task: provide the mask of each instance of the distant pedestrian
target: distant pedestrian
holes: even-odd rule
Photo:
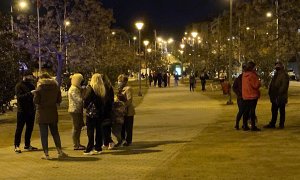
[[[17,99],[17,105],[18,109],[17,114],[17,124],[15,133],[14,144],[15,147],[14,150],[17,153],[21,153],[20,145],[22,132],[25,125],[26,125],[25,140],[25,144],[24,149],[29,151],[33,150],[37,150],[37,148],[32,146],[31,145],[31,137],[34,126],[35,114],[35,106],[33,102],[33,93],[35,89],[35,87],[33,83],[34,79],[33,75],[30,71],[26,71],[23,76],[23,77],[22,81],[17,84],[15,88],[15,91]]]
[[[111,136],[112,130],[112,112],[114,100],[114,91],[111,82],[107,76],[108,75],[103,75],[103,79],[106,90],[106,94],[104,104],[104,119],[102,123],[103,137],[103,145],[102,147],[110,150],[114,148],[115,143],[113,141]]]
[[[75,73],[75,74],[71,76],[71,86],[68,91],[68,95],[69,105],[68,111],[70,114],[73,124],[73,130],[72,134],[73,146],[74,150],[85,150],[85,146],[81,145],[80,142],[80,136],[82,127],[84,127],[83,112],[83,90],[81,87],[82,83],[84,82],[82,74],[78,73]]]
[[[163,74],[163,77],[164,87],[167,87],[168,83],[168,76],[166,72]]]
[[[161,72],[158,72],[157,76],[158,86],[158,87],[162,87],[162,85],[163,77]]]
[[[170,81],[171,77],[171,76],[169,72],[167,72],[167,77],[168,81],[167,79],[168,85],[169,88],[170,86],[171,79]]]
[[[278,109],[280,113],[280,117],[279,128],[282,129],[285,127],[285,107],[288,100],[289,76],[285,71],[282,62],[278,61],[275,63],[275,67],[276,71],[273,77],[269,86],[269,94],[270,100],[272,104],[271,108],[272,116],[271,120],[268,125],[264,126],[266,128],[275,128],[276,123],[278,114]]]
[[[154,74],[150,73],[149,78],[149,85],[151,88],[153,80],[153,75]]]
[[[104,118],[104,108],[105,104],[106,90],[102,77],[99,73],[94,73],[91,79],[90,85],[87,87],[86,92],[84,96],[84,107],[86,110],[86,122],[87,128],[88,142],[85,152],[84,150],[84,155],[88,155],[99,154],[102,152],[102,122]]]
[[[261,83],[255,69],[255,63],[251,61],[247,63],[246,71],[243,73],[242,78],[242,96],[246,107],[245,112],[247,115],[249,114],[251,121],[251,130],[254,131],[260,131],[260,129],[256,127],[256,112],[255,114],[258,98],[260,97],[260,93],[259,89],[261,85]],[[243,121],[243,130],[245,130],[245,131],[250,129],[248,126],[247,122],[244,118]]]
[[[202,71],[200,75],[201,85],[201,89],[202,91],[206,91],[206,86],[205,88],[206,84],[206,80],[208,79],[208,76],[206,72],[204,70],[203,73]]]
[[[157,72],[154,72],[153,75],[154,87],[158,86],[157,85],[158,77],[157,76]]]
[[[37,89],[34,93],[34,102],[37,107],[36,116],[36,120],[39,125],[41,141],[44,153],[44,157],[43,155],[42,158],[47,160],[52,159],[49,157],[48,140],[48,128],[49,128],[53,138],[58,154],[58,158],[64,158],[69,156],[62,151],[61,141],[58,129],[58,115],[57,106],[62,102],[61,92],[57,82],[53,79],[52,79],[50,75],[44,72],[39,78],[37,85]]]
[[[190,75],[189,79],[190,87],[190,92],[193,91],[194,92],[195,85],[196,83],[196,79],[194,74],[193,71]]]
[[[233,90],[235,93],[237,98],[238,112],[236,116],[236,120],[235,129],[239,130],[239,123],[242,116],[244,120],[242,121],[247,121],[249,115],[245,114],[245,109],[246,109],[244,101],[242,95],[242,79],[243,73],[246,69],[246,64],[244,64],[243,67],[243,71],[234,81],[233,86]]]
[[[178,86],[179,76],[177,72],[177,70],[174,75],[174,86]]]
[[[133,130],[134,117],[135,113],[135,109],[133,103],[133,89],[129,86],[127,85],[128,79],[128,77],[122,74],[118,78],[118,87],[120,91],[125,97],[126,99],[125,104],[127,112],[126,113],[124,117],[124,123],[122,129],[122,140],[126,142],[122,145],[124,146],[128,146],[132,144]]]

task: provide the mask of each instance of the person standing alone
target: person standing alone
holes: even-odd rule
[[[17,105],[18,109],[17,116],[17,125],[15,133],[14,143],[15,149],[13,150],[17,153],[21,153],[20,145],[22,132],[25,125],[26,125],[25,140],[25,144],[24,149],[27,150],[31,151],[33,150],[37,150],[38,148],[31,146],[31,140],[32,132],[34,127],[35,113],[35,106],[33,102],[33,94],[35,90],[35,87],[33,83],[34,79],[33,74],[28,71],[24,73],[23,80],[17,84],[15,88],[15,92],[17,97]]]
[[[277,119],[278,113],[278,109],[280,112],[280,116],[279,129],[283,129],[285,125],[285,107],[288,100],[289,76],[285,71],[282,62],[278,61],[275,64],[275,69],[276,71],[273,77],[269,86],[269,94],[270,100],[272,104],[271,108],[272,116],[271,120],[268,125],[264,126],[264,128],[275,128],[275,126]]]

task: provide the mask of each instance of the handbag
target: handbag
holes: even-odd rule
[[[86,115],[91,118],[99,118],[99,114],[100,114],[98,109],[96,107],[94,102],[92,101],[91,101],[86,109]]]

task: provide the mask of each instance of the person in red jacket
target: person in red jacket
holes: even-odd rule
[[[254,62],[251,61],[247,63],[246,71],[243,73],[242,80],[242,95],[245,105],[246,109],[245,112],[247,115],[248,113],[251,120],[251,130],[254,131],[260,131],[260,129],[256,127],[255,121],[256,119],[256,114],[255,112],[258,99],[260,97],[260,93],[259,89],[261,85],[261,83],[255,69],[255,65],[256,66]],[[243,130],[250,130],[250,129],[247,124],[247,120],[243,120]]]

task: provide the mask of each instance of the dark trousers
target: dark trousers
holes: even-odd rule
[[[246,108],[244,100],[241,98],[237,98],[238,112],[236,116],[236,126],[239,127],[239,124],[240,120],[242,117],[243,115],[243,123],[245,120],[246,122],[248,118],[248,114],[245,113]]]
[[[39,124],[40,129],[40,133],[41,141],[44,153],[47,154],[48,154],[48,126],[49,128],[54,141],[55,145],[58,150],[61,150],[61,144],[60,135],[59,135],[57,123],[46,123],[44,124]]]
[[[97,151],[102,151],[102,125],[101,120],[97,119],[93,119],[88,117],[86,119],[87,130],[88,140],[88,144],[86,150],[88,152],[92,151],[93,149],[93,148]]]
[[[103,138],[103,143],[106,147],[107,145],[108,147],[109,143],[113,142],[111,135],[112,131],[112,127],[111,123],[109,124],[107,124],[102,126]]]
[[[194,91],[194,83],[190,83],[190,91]]]
[[[134,116],[125,116],[124,119],[124,123],[122,127],[122,133],[121,131],[122,140],[124,140],[128,143],[130,144],[132,143],[132,139],[133,129]]]
[[[258,99],[255,99],[251,100],[244,100],[245,110],[244,114],[249,115],[249,116],[251,120],[251,127],[254,128],[256,127],[255,123],[256,119],[256,108]],[[243,127],[249,126],[247,124],[247,118],[243,118]]]
[[[35,113],[35,112],[30,113],[22,112],[18,112],[17,115],[17,125],[15,133],[14,145],[16,146],[20,146],[22,132],[25,125],[26,123],[25,140],[25,146],[30,146],[31,144],[31,137],[34,125]]]
[[[278,114],[278,109],[280,113],[280,121],[279,125],[283,127],[285,122],[285,108],[286,104],[285,103],[275,104],[277,103],[272,103],[271,112],[272,110],[272,118],[270,124],[270,125],[275,126],[277,120]]]
[[[202,91],[203,91],[207,90],[205,88],[206,81],[201,80]]]

